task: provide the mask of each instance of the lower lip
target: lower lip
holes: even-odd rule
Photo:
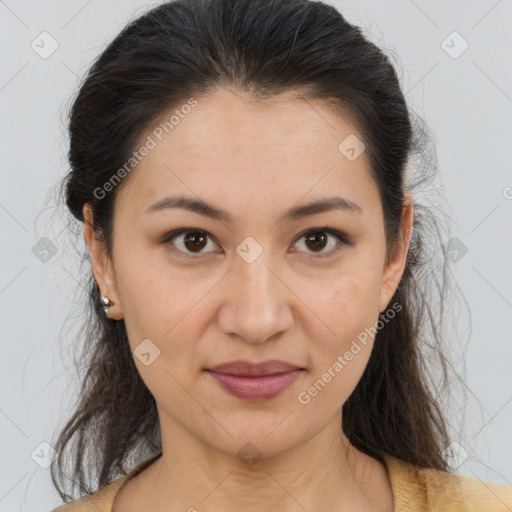
[[[227,374],[208,371],[220,386],[226,391],[235,397],[247,400],[261,400],[270,399],[276,397],[286,389],[299,377],[303,370],[297,370],[278,374],[255,377],[237,376]]]

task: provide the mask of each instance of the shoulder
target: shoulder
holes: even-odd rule
[[[121,488],[129,479],[133,478],[159,458],[162,454],[161,452],[154,456],[138,464],[131,472],[124,476],[115,480],[109,484],[93,493],[71,502],[60,506],[50,511],[51,512],[111,512],[115,498]]]
[[[128,477],[126,476],[114,481],[108,485],[94,493],[58,507],[49,512],[111,512],[112,506],[116,495],[121,487],[126,481]]]
[[[395,509],[405,512],[415,510],[437,511],[448,510],[455,512],[472,511],[487,512],[512,511],[512,487],[488,482],[475,478],[463,475],[459,475],[429,468],[419,468],[411,464],[388,455],[384,457],[395,499]]]
[[[426,487],[428,502],[437,508],[450,505],[453,510],[467,510],[490,511],[495,512],[512,510],[512,488],[507,486],[488,482],[467,476],[453,474],[431,469],[424,469],[419,471]]]

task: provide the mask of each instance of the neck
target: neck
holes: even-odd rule
[[[247,512],[261,512],[263,503],[267,510],[278,510],[282,512],[295,512],[307,510],[320,510],[324,511],[393,510],[389,492],[383,501],[382,484],[389,484],[386,471],[378,461],[364,454],[351,445],[341,429],[341,415],[336,415],[320,432],[305,442],[282,453],[264,457],[253,445],[245,444],[244,448],[232,454],[221,451],[200,441],[173,421],[164,422],[161,427],[163,455],[143,473],[145,482],[140,495],[144,495],[144,486],[147,491],[144,500],[145,508],[155,511],[188,511],[193,512],[203,510],[229,512],[243,510]]]

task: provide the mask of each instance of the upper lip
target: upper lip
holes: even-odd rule
[[[207,369],[207,370],[219,373],[222,373],[239,376],[256,376],[278,374],[298,370],[302,370],[303,368],[293,364],[278,360],[268,360],[257,363],[253,363],[245,360],[230,361],[232,362],[223,363]]]

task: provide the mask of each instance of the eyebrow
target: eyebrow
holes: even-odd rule
[[[146,214],[174,208],[181,208],[206,217],[221,221],[228,224],[233,222],[233,217],[228,211],[212,205],[200,199],[189,198],[184,196],[175,196],[163,198],[145,210]],[[319,200],[302,205],[296,206],[287,211],[282,218],[283,221],[287,222],[301,219],[308,216],[334,210],[339,210],[346,211],[350,213],[362,213],[362,208],[356,203],[348,199],[336,196]]]

